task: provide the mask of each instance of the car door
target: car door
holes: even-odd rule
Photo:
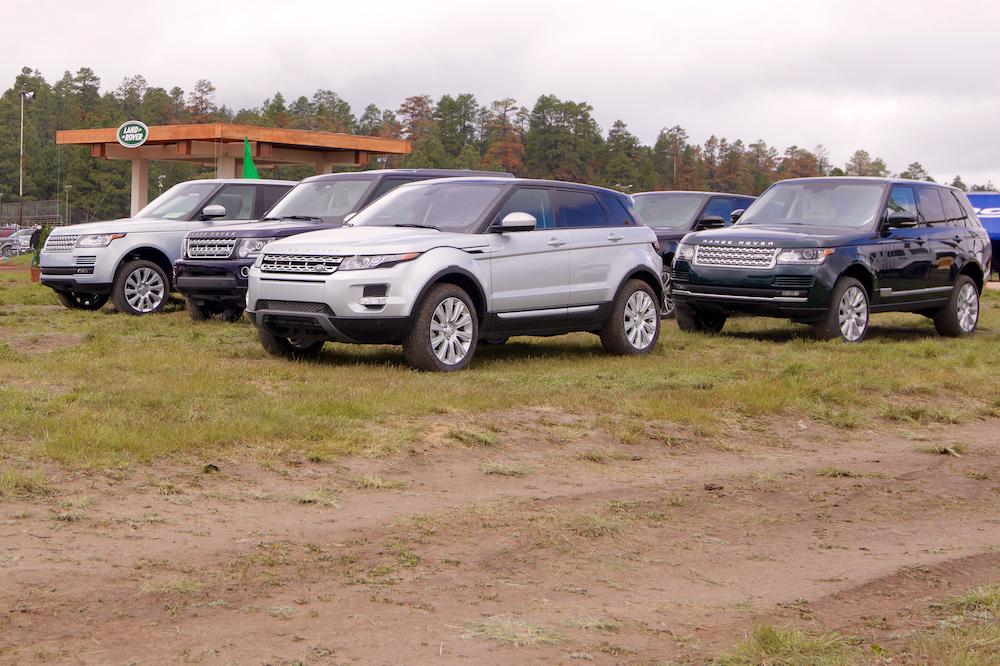
[[[895,212],[907,212],[919,218],[915,189],[911,186],[893,185],[886,213],[883,217],[878,253],[881,257],[881,266],[875,268],[878,281],[877,301],[893,306],[921,300],[926,297],[926,289],[931,267],[931,258],[927,242],[926,228],[921,221],[905,226],[894,226],[889,224],[888,216]]]
[[[927,227],[928,245],[931,258],[930,272],[927,287],[931,292],[928,298],[940,298],[942,290],[947,292],[953,284],[957,271],[957,262],[966,233],[966,229],[956,227],[954,216],[949,221],[939,188],[929,187],[917,187],[918,208]]]
[[[489,234],[491,253],[490,265],[492,285],[492,310],[501,321],[545,317],[553,325],[560,325],[565,319],[569,288],[570,262],[569,255],[570,245],[566,230],[556,227],[550,190],[546,188],[518,187],[505,202],[492,222],[497,223],[512,212],[525,212],[536,218],[536,228],[531,231],[514,231]]]

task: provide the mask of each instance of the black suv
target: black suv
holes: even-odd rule
[[[930,317],[941,335],[958,336],[974,332],[978,321],[979,297],[989,273],[992,244],[964,194],[955,188],[924,182],[897,179],[836,177],[786,180],[770,187],[731,227],[688,234],[678,246],[671,271],[671,292],[681,330],[718,332],[729,315],[738,313],[783,318],[813,325],[817,338],[859,342],[867,335],[870,312],[909,311]]]
[[[633,196],[635,208],[647,225],[656,233],[660,246],[664,270],[663,281],[665,287],[669,286],[669,273],[677,244],[683,236],[689,232],[728,226],[735,222],[747,207],[754,201],[755,197],[735,194],[687,191],[641,192]],[[674,307],[670,298],[664,298],[662,317],[673,316]]]
[[[214,228],[189,233],[184,240],[180,257],[174,264],[174,281],[176,288],[185,298],[187,311],[196,322],[214,317],[230,321],[238,319],[243,313],[250,267],[266,244],[277,239],[301,233],[339,227],[352,215],[385,194],[406,183],[448,177],[477,176],[514,177],[510,174],[464,170],[430,169],[398,169],[327,174],[306,178],[300,182],[257,223]]]

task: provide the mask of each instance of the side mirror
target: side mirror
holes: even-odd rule
[[[512,212],[505,216],[499,223],[498,227],[500,232],[526,231],[530,231],[536,229],[537,221],[533,215],[525,212]]]
[[[745,211],[745,209],[737,209],[732,212],[731,217],[731,222],[734,223],[740,218]]]
[[[217,204],[213,204],[205,207],[202,211],[201,216],[203,220],[218,219],[226,217],[227,211],[224,206]]]
[[[888,226],[891,228],[913,227],[917,225],[918,219],[916,214],[908,211],[896,211],[889,214],[887,220]]]
[[[725,226],[725,222],[722,217],[714,215],[705,215],[697,223],[694,230],[698,231],[707,229],[720,228]]]

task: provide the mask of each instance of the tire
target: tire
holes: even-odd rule
[[[818,340],[842,340],[848,342],[861,342],[868,332],[870,311],[868,293],[857,279],[842,277],[835,285],[828,311],[823,320],[814,324],[814,333]]]
[[[193,321],[206,321],[214,318],[226,322],[235,322],[243,315],[244,308],[237,306],[229,306],[219,303],[205,303],[200,305],[185,297],[185,307]]]
[[[651,287],[640,280],[632,279],[625,282],[616,296],[613,304],[611,316],[599,332],[603,347],[609,353],[615,355],[637,355],[649,353],[657,343],[660,326],[660,304],[656,295]]]
[[[669,268],[663,272],[662,278],[663,280],[663,305],[661,311],[661,319],[666,319],[673,318],[675,313],[675,307],[672,299],[667,296],[671,281]]]
[[[7,257],[12,257],[16,255],[14,248],[12,244],[7,244],[0,246],[0,256]]]
[[[939,334],[950,337],[958,337],[972,333],[977,328],[979,313],[979,291],[973,280],[968,275],[960,275],[956,281],[947,305],[937,310],[933,316],[934,325]]]
[[[479,322],[475,306],[466,292],[453,284],[441,283],[431,287],[415,311],[411,328],[403,342],[403,351],[409,366],[420,370],[436,372],[446,372],[464,369],[471,362],[477,346]]]
[[[56,295],[61,304],[69,309],[90,310],[99,310],[109,299],[109,294],[97,294],[78,292],[71,292],[57,291]]]
[[[720,313],[716,313],[704,311],[698,311],[692,315],[680,309],[675,309],[674,313],[675,319],[680,330],[688,332],[699,332],[715,334],[721,331],[727,319],[726,315]]]
[[[121,312],[132,315],[142,315],[160,312],[166,304],[169,283],[166,273],[155,263],[145,260],[134,260],[127,263],[118,270],[112,288],[111,299],[115,307]]]
[[[325,344],[323,340],[306,340],[276,336],[259,329],[257,331],[258,337],[265,351],[272,355],[295,359],[313,357],[317,355]]]

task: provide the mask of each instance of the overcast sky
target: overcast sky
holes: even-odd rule
[[[235,110],[256,107],[279,91],[288,102],[321,89],[333,90],[348,102],[358,117],[369,103],[395,111],[406,97],[473,94],[482,106],[509,96],[530,109],[541,94],[589,104],[604,133],[620,119],[643,144],[652,146],[662,128],[680,125],[695,145],[714,135],[747,144],[760,140],[782,152],[793,144],[811,150],[824,143],[833,165],[843,167],[855,150],[864,149],[898,174],[916,160],[940,183],[960,175],[966,184],[1000,184],[1000,49],[1000,3],[996,0],[805,0],[595,1],[515,0],[493,3],[446,0],[351,2],[341,0],[116,2],[104,1],[35,0],[6,6],[0,48],[0,90],[11,87],[22,66],[39,70],[51,85],[67,72],[89,66],[101,79],[102,92],[114,90],[125,77],[143,75],[150,86],[191,90],[198,79],[208,79],[217,89],[215,102]]]

